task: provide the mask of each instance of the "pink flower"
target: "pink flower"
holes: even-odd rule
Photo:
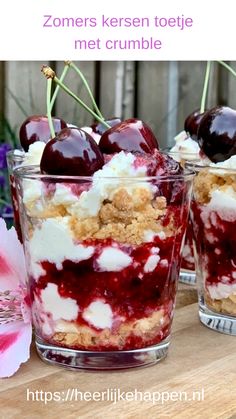
[[[32,330],[29,303],[26,287],[26,271],[23,247],[19,241],[14,227],[8,231],[4,220],[0,218],[0,378],[8,377],[14,374],[18,369],[21,363],[26,362],[29,358],[29,354],[32,337]]]

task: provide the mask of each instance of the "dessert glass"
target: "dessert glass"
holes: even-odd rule
[[[193,192],[193,198],[191,204],[191,216],[193,224],[196,272],[198,286],[199,304],[199,311],[200,321],[209,328],[228,334],[236,335],[236,218],[236,170],[217,167],[203,167],[195,164],[196,177],[194,181]]]
[[[4,149],[1,156],[1,143],[0,146],[0,215],[5,221],[9,229],[12,225],[13,221],[13,213],[12,208],[10,204],[10,192],[8,182],[8,176],[5,158],[5,151]]]
[[[193,237],[193,230],[192,223],[190,217],[189,217],[187,226],[186,233],[181,253],[182,256],[180,273],[179,278],[179,282],[192,285],[196,284],[195,262],[194,260]],[[186,163],[189,162],[195,163],[199,162],[200,157],[199,156],[199,152],[192,152],[184,150],[179,149],[178,151],[174,151],[171,149],[169,149],[168,154],[182,165],[182,167],[185,167]]]
[[[18,199],[16,191],[15,178],[13,173],[14,169],[18,167],[24,162],[25,154],[23,151],[19,150],[10,150],[7,154],[7,166],[8,170],[9,180],[11,195],[13,211],[14,223],[17,233],[19,239],[22,243],[22,236],[19,215],[19,208]]]
[[[167,355],[174,309],[180,263],[180,251],[188,217],[193,176],[193,172],[186,170],[183,174],[157,177],[116,177],[104,178],[41,175],[37,166],[20,167],[14,171],[20,207],[20,214],[28,273],[28,281],[37,351],[42,359],[54,364],[62,364],[71,368],[102,369],[117,369],[141,366],[156,363]]]

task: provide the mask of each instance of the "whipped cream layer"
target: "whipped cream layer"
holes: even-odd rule
[[[45,143],[40,141],[36,141],[35,143],[31,144],[30,144],[28,152],[25,153],[24,161],[22,165],[26,166],[31,165],[40,165],[41,158],[45,147],[46,145]]]
[[[236,155],[233,155],[228,159],[224,161],[215,163],[211,162],[210,160],[206,158],[202,160],[201,164],[204,165],[208,165],[213,168],[218,169],[216,170],[210,170],[210,172],[218,175],[219,176],[224,176],[228,172],[231,170],[236,171],[236,159]],[[235,176],[236,174],[236,172],[235,171]]]
[[[185,131],[181,131],[174,139],[175,141],[175,145],[170,149],[170,153],[173,158],[177,161],[186,160],[190,161],[194,161],[199,160],[200,156],[199,157],[200,149],[200,148],[197,142],[192,139]]]
[[[22,162],[18,164],[17,159],[16,161],[16,165],[13,166],[16,167],[34,165],[40,165],[41,158],[45,147],[46,145],[45,143],[40,141],[36,141],[35,143],[29,145],[29,149],[27,153],[22,150],[15,149],[14,152],[14,156],[16,159],[21,158]]]
[[[107,328],[111,329],[113,322],[113,318],[114,316],[110,305],[100,300],[94,300],[83,312],[82,317],[90,324],[96,328],[104,329]]]
[[[163,266],[168,265],[168,261],[159,256],[160,249],[157,247],[152,247],[144,264],[135,260],[130,255],[133,247],[129,245],[118,245],[116,242],[109,246],[98,247],[90,245],[82,244],[74,239],[74,234],[72,226],[70,224],[70,217],[56,217],[43,220],[40,225],[35,226],[32,236],[27,240],[26,249],[30,256],[29,258],[30,262],[29,270],[36,281],[46,273],[42,263],[46,261],[55,265],[58,270],[63,270],[63,262],[69,260],[78,263],[93,258],[93,270],[100,272],[120,272],[133,265],[140,270],[140,278],[146,273],[150,273],[154,271],[159,263]]]
[[[216,214],[223,220],[227,221],[232,222],[236,221],[236,192],[232,186],[228,186],[224,188],[217,188],[211,191],[210,194],[211,198],[208,204],[202,208],[201,217],[205,224],[206,228],[210,228],[211,225],[217,227],[218,223],[217,219],[215,215]]]
[[[109,162],[104,165],[102,169],[95,172],[91,182],[84,182],[84,189],[79,195],[74,193],[72,188],[67,184],[57,183],[54,194],[50,197],[52,205],[62,205],[66,207],[69,214],[78,218],[84,218],[96,216],[100,211],[102,202],[107,199],[111,200],[115,192],[121,188],[125,188],[129,194],[133,194],[138,186],[153,192],[154,188],[148,181],[133,181],[133,179],[147,176],[147,168],[145,164],[136,167],[134,165],[136,158],[132,153],[121,152],[113,156]],[[43,208],[45,199],[44,198],[45,192],[43,182],[35,180],[25,180],[23,188],[24,192],[23,201],[29,211],[34,207],[37,209]],[[130,182],[125,178],[132,178]],[[49,204],[45,203],[46,207]]]
[[[110,246],[104,248],[101,253],[97,260],[98,265],[100,271],[114,272],[119,271],[129,266],[133,261],[132,259],[127,253],[120,249],[115,247]]]
[[[94,253],[94,246],[87,246],[77,243],[73,240],[73,233],[69,225],[69,217],[56,217],[47,219],[41,222],[41,225],[35,228],[30,239],[27,242],[27,250],[30,255],[30,270],[36,280],[45,273],[40,262],[47,261],[56,265],[57,269],[62,269],[62,264],[66,259],[78,262],[89,259]]]
[[[236,297],[236,271],[233,271],[233,275],[235,279],[235,283],[228,283],[229,279],[228,277],[224,276],[221,278],[221,282],[217,283],[218,284],[209,285],[206,287],[211,298],[214,299],[222,299],[227,298],[233,295],[235,295],[235,299]]]
[[[33,315],[35,324],[42,330],[44,334],[49,336],[56,332],[78,332],[76,324],[76,320],[79,314],[81,314],[83,319],[91,326],[97,329],[111,329],[114,323],[123,320],[113,312],[111,306],[100,299],[96,299],[87,306],[82,312],[76,301],[72,298],[67,297],[65,298],[61,297],[58,291],[58,286],[53,283],[48,283],[45,289],[40,290],[40,299],[35,293],[33,305]],[[40,316],[36,315],[40,312]]]

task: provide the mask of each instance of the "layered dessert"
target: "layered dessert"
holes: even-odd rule
[[[76,128],[65,128],[44,147],[40,167],[26,167],[15,170],[20,201],[22,223],[29,276],[29,283],[32,306],[33,320],[37,337],[49,344],[72,349],[102,351],[126,350],[144,348],[164,342],[169,337],[175,301],[178,274],[180,266],[180,251],[187,220],[191,189],[192,174],[186,175],[183,168],[175,160],[159,151],[158,143],[149,127],[140,120],[131,119],[116,124],[102,134],[98,145],[88,133]]]
[[[197,175],[194,181],[194,197],[191,208],[196,248],[197,264],[197,269],[200,282],[200,302],[204,304],[212,311],[236,317],[236,236],[235,232],[236,218],[236,132],[236,111],[226,107],[216,107],[208,112],[199,126],[199,143],[203,152],[208,159],[208,165],[196,166]],[[207,158],[203,162],[206,164]]]
[[[169,151],[169,155],[179,162],[184,168],[187,161],[197,163],[201,158],[201,150],[198,143],[197,138],[197,133],[199,125],[203,115],[198,109],[187,116],[184,125],[184,130],[179,133],[174,139],[175,143],[174,144]],[[189,271],[194,272],[195,270],[194,252],[193,245],[193,238],[192,223],[189,217],[182,253],[181,269],[185,271]],[[180,276],[180,282],[192,282],[189,277],[184,274]]]

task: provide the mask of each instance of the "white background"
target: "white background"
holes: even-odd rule
[[[216,1],[210,0],[164,0],[160,1],[150,0],[135,1],[131,0],[96,0],[8,0],[1,5],[0,45],[0,60],[63,60],[67,59],[80,60],[199,60],[236,60],[236,47],[235,0]],[[175,17],[183,14],[187,17],[192,17],[194,23],[192,28],[187,28],[183,31],[173,28],[159,30],[155,27],[143,28],[75,28],[42,28],[45,13],[57,17],[98,17],[103,14],[112,17],[151,17],[156,16]],[[108,39],[138,39],[143,36],[147,39],[151,37],[161,40],[163,45],[161,50],[87,50],[74,50],[74,39],[101,39],[102,44]]]

